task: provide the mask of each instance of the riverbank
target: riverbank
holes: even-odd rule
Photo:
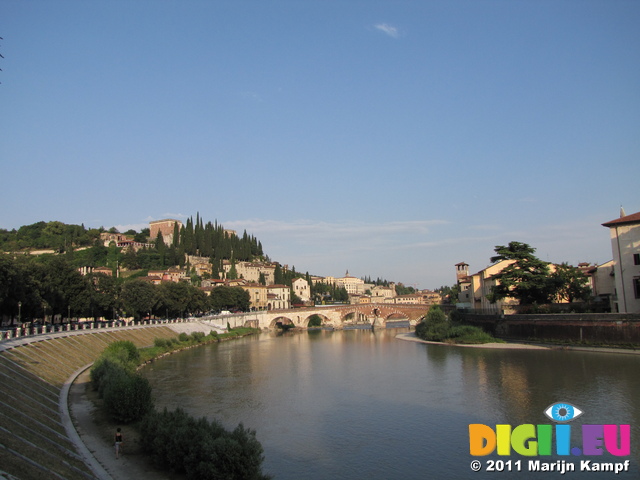
[[[480,348],[493,349],[520,349],[543,350],[570,350],[586,352],[608,353],[612,353],[634,355],[640,355],[640,350],[611,348],[603,347],[587,347],[568,345],[544,344],[512,343],[497,343],[475,344],[459,344],[429,341],[423,340],[417,337],[413,331],[408,333],[398,334],[395,338],[402,340],[420,343],[439,345],[457,347]]]
[[[139,433],[133,425],[123,425],[114,423],[107,415],[102,405],[103,401],[91,385],[90,365],[75,378],[69,389],[68,407],[75,429],[84,445],[106,473],[97,472],[100,480],[139,478],[141,479],[178,480],[186,478],[184,474],[171,474],[158,468],[152,463],[149,455],[144,453]],[[154,340],[155,346],[142,349],[141,363],[138,368],[142,368],[160,358],[192,348],[218,342],[231,340],[257,333],[254,329],[242,328],[232,332],[215,336],[211,339],[195,331],[189,337],[184,331],[178,337],[182,343],[175,343]],[[119,458],[115,459],[114,439],[116,428],[121,428],[123,436],[123,445]]]
[[[416,336],[415,332],[407,332],[409,333],[398,334],[395,338],[402,340],[420,343],[439,345],[459,347],[484,348],[505,349],[550,349],[551,347],[544,346],[510,343],[496,343],[474,344],[461,344],[438,342],[422,340]]]
[[[90,369],[86,368],[74,381],[69,392],[69,407],[74,426],[84,444],[109,476],[102,479],[124,480],[132,478],[146,480],[173,480],[185,478],[184,476],[170,475],[155,468],[141,452],[137,431],[129,426],[121,426],[124,439],[123,451],[119,459],[115,458],[114,442],[115,426],[109,421],[99,405],[100,401],[90,385]]]

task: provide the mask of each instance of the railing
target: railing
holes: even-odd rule
[[[27,337],[58,333],[89,330],[112,329],[135,326],[155,325],[159,324],[191,322],[196,320],[188,319],[178,318],[176,319],[158,319],[127,322],[121,321],[99,322],[84,322],[60,324],[49,324],[25,327],[23,326],[16,326],[0,331],[0,341],[10,340],[14,338]]]

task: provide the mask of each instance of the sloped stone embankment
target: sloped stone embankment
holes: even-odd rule
[[[155,338],[174,338],[177,332],[172,325],[151,325],[147,326],[48,335],[22,339],[21,343],[3,342],[0,346],[0,478],[16,477],[22,480],[63,479],[74,480],[99,478],[100,474],[91,468],[86,456],[79,450],[65,427],[65,420],[62,410],[67,408],[59,403],[65,382],[83,367],[93,362],[110,342],[127,339],[140,347],[152,345]],[[177,324],[180,331],[196,329],[203,331],[202,325]]]

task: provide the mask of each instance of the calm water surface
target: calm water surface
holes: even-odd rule
[[[217,418],[229,429],[241,422],[256,431],[265,451],[264,471],[279,479],[332,479],[549,478],[549,473],[528,473],[527,458],[514,454],[509,457],[480,457],[486,467],[487,459],[522,460],[522,473],[471,472],[468,439],[468,424],[552,424],[543,412],[550,404],[562,401],[579,406],[585,413],[573,422],[574,436],[580,442],[580,424],[631,424],[631,469],[627,474],[570,472],[565,475],[551,473],[558,478],[639,478],[640,412],[640,356],[562,351],[475,349],[422,344],[394,339],[395,335],[408,330],[389,330],[313,331],[282,336],[265,334],[193,349],[164,358],[143,371],[153,385],[157,408],[180,406],[195,417]],[[614,463],[630,457],[533,457],[545,461],[565,460],[579,467],[581,458]]]

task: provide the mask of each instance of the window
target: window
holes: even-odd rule
[[[633,254],[634,261],[634,265],[640,265],[640,253],[637,253]]]
[[[635,296],[636,299],[640,299],[640,277],[637,277],[633,278],[633,284],[634,288]]]

